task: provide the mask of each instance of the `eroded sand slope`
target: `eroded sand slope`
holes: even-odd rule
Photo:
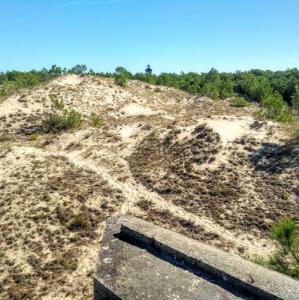
[[[0,144],[0,281],[0,299],[92,299],[92,273],[104,222],[109,216],[120,213],[132,214],[231,252],[247,257],[255,254],[265,255],[271,252],[273,246],[269,238],[269,230],[273,222],[283,216],[298,218],[299,205],[298,194],[298,145],[286,143],[287,134],[278,124],[258,121],[251,116],[257,107],[232,108],[227,101],[213,101],[207,98],[195,97],[181,91],[162,87],[158,88],[132,80],[126,88],[117,87],[111,79],[67,75],[46,85],[7,98],[0,105],[0,136],[5,137]],[[58,134],[43,134],[42,121],[46,113],[51,111],[50,95],[55,95],[64,102],[67,108],[74,108],[82,113],[84,120],[81,129]],[[92,127],[89,120],[91,112],[97,113],[103,120],[103,126],[99,128]]]

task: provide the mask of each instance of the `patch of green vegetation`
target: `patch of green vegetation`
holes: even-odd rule
[[[250,105],[250,103],[242,97],[238,96],[234,97],[230,100],[230,105],[234,107],[246,107]]]
[[[48,70],[44,68],[40,71],[33,70],[28,72],[10,71],[4,73],[0,73],[0,97],[6,97],[19,90],[25,88],[31,88],[40,84],[46,82],[63,74],[63,70],[59,67],[54,65]]]
[[[123,67],[117,67],[114,73],[96,73],[91,70],[88,73],[86,65],[77,65],[69,70],[53,65],[49,70],[45,69],[38,71],[23,72],[11,71],[4,73],[0,73],[0,97],[4,97],[22,88],[29,88],[57,77],[69,73],[81,75],[88,74],[114,78],[115,83],[123,87],[127,86],[127,81],[133,79],[160,86],[166,86],[180,89],[193,94],[207,96],[213,99],[225,99],[236,94],[247,99],[261,104],[262,108],[260,115],[261,117],[283,122],[292,122],[294,115],[299,115],[299,70],[295,68],[284,71],[266,71],[255,69],[249,71],[230,73],[219,72],[213,68],[208,72],[204,73],[193,73],[195,72],[177,74],[173,73],[162,73],[158,75],[150,73],[139,73],[133,74]],[[63,110],[63,102],[55,99],[54,107],[59,110]],[[244,100],[234,100],[233,106],[241,107],[246,105]],[[154,91],[158,92],[159,88]]]
[[[127,85],[127,80],[126,76],[122,73],[121,73],[119,74],[115,77],[115,78],[114,82],[118,85],[122,87],[126,87]]]
[[[255,262],[292,277],[299,279],[299,246],[297,226],[293,220],[288,218],[284,219],[273,225],[272,230],[272,237],[276,242],[278,247],[275,253],[268,258],[263,258],[255,257],[253,262]]]
[[[291,109],[284,101],[281,96],[277,93],[269,95],[262,99],[262,104],[263,108],[262,113],[266,119],[271,119],[282,122],[292,122],[294,119]]]
[[[299,141],[299,123],[298,122],[294,124],[293,134],[294,138],[294,139]]]
[[[117,67],[115,70],[114,76],[113,74],[115,84],[120,85],[118,86],[126,87],[128,79],[133,79],[134,76],[123,67]]]
[[[102,126],[102,120],[97,114],[93,112],[92,114],[91,112],[90,119],[92,126],[93,126],[98,128]]]
[[[269,266],[278,271],[299,279],[299,253],[298,234],[296,225],[294,221],[290,219],[283,219],[273,226],[272,231],[272,236],[274,240],[278,243],[279,247],[275,254],[270,258],[269,262]]]
[[[48,133],[57,133],[66,130],[80,127],[82,120],[82,118],[81,113],[76,111],[72,109],[73,110],[67,111],[69,110],[64,110],[63,114],[59,113],[51,113],[46,115],[46,117],[43,122],[43,127],[45,132]]]

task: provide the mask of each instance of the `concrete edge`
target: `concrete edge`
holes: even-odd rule
[[[136,218],[127,216],[128,217],[120,217],[121,226],[120,231],[131,238],[143,243],[154,247],[158,250],[168,254],[177,259],[182,260],[197,267],[214,276],[220,277],[231,284],[265,299],[298,299],[299,291],[299,282],[289,277],[274,271],[262,267],[235,255],[230,254],[197,241],[185,237]]]

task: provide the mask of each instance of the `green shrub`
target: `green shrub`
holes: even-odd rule
[[[278,271],[299,279],[299,253],[298,234],[296,225],[294,221],[288,218],[282,220],[275,224],[272,228],[272,238],[277,242],[279,246],[278,250],[270,258],[268,263],[270,267]]]
[[[90,119],[93,126],[98,128],[99,127],[102,125],[102,121],[100,117],[95,113],[94,112],[90,115]]]
[[[245,107],[250,105],[251,104],[242,97],[236,96],[237,97],[233,97],[230,101],[230,105],[234,107]]]
[[[271,119],[278,121],[285,122],[289,122],[293,121],[293,116],[290,108],[282,98],[278,93],[269,95],[262,99],[263,113],[263,114],[266,118]]]
[[[214,100],[215,100],[219,99],[220,95],[219,94],[219,90],[218,86],[211,82],[205,83],[202,89],[202,95],[205,96],[206,96]]]
[[[53,113],[48,114],[43,122],[43,125],[45,132],[50,133],[48,132],[56,133],[60,132],[64,130],[75,128],[78,128],[81,124],[82,120],[81,117],[81,113],[78,112],[74,110],[69,110],[71,111],[64,110],[63,114]]]
[[[274,254],[267,258],[255,257],[252,259],[254,262],[270,268],[274,270],[285,274],[292,277],[299,279],[299,251],[298,234],[296,225],[294,221],[288,218],[284,219],[273,225],[272,230],[272,237],[277,243],[278,247]]]
[[[125,87],[127,86],[127,79],[124,73],[119,73],[121,74],[116,75],[115,79],[115,83],[120,86]]]
[[[297,245],[297,230],[296,225],[294,221],[290,219],[284,219],[279,222],[273,226],[272,231],[272,237],[278,242],[282,249],[285,254],[289,254]]]
[[[291,98],[292,98],[291,103],[293,108],[298,115],[299,113],[299,84],[295,86],[295,91]]]

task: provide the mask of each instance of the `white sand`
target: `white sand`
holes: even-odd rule
[[[158,112],[156,112],[149,108],[142,105],[137,104],[133,103],[128,105],[127,105],[121,110],[128,116],[135,116],[142,115],[147,116],[156,114]]]

